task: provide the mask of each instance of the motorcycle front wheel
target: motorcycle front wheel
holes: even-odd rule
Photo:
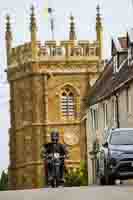
[[[54,180],[51,181],[51,186],[54,188],[58,187],[58,181],[56,177],[52,179]]]

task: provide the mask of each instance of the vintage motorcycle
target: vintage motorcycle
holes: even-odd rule
[[[51,187],[57,187],[61,185],[62,187],[63,185],[63,183],[61,183],[61,167],[63,167],[62,171],[63,169],[64,171],[64,163],[65,155],[63,155],[63,156],[56,152],[55,153],[45,154],[44,159],[45,159],[46,167],[50,169],[47,169],[47,172],[48,180],[50,180],[49,183],[50,186],[51,184]]]

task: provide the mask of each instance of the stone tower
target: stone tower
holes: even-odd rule
[[[9,133],[10,162],[9,169],[9,185],[11,189],[36,188],[43,187],[43,177],[45,177],[45,172],[43,162],[40,157],[40,153],[42,144],[49,142],[51,130],[58,129],[61,142],[67,144],[70,153],[70,157],[66,164],[69,167],[78,167],[81,160],[86,159],[86,123],[84,116],[87,106],[87,95],[91,86],[98,77],[101,70],[100,65],[102,57],[102,39],[101,22],[97,24],[96,29],[97,33],[97,37],[96,41],[91,42],[88,40],[77,40],[75,26],[74,17],[70,15],[70,24],[69,39],[67,40],[58,42],[54,41],[47,41],[43,44],[37,40],[37,28],[34,7],[31,8],[30,27],[30,33],[31,37],[29,42],[12,48],[12,36],[10,24],[10,17],[7,15],[6,32],[7,68],[7,74],[10,87],[10,104],[11,126]]]

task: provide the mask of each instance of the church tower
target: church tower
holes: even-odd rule
[[[10,165],[9,166],[9,188],[14,189],[39,188],[44,186],[45,170],[44,164],[40,156],[42,144],[46,143],[50,141],[50,134],[53,129],[59,130],[60,136],[60,141],[68,146],[69,154],[70,156],[66,163],[68,168],[74,168],[79,167],[80,161],[86,159],[86,122],[84,118],[87,107],[87,98],[89,90],[92,84],[98,77],[100,72],[99,65],[102,59],[102,28],[98,8],[96,29],[97,33],[97,39],[92,42],[88,40],[77,40],[77,34],[75,28],[74,16],[70,15],[70,27],[68,40],[62,40],[58,42],[55,40],[46,41],[42,43],[38,40],[37,33],[37,25],[34,8],[32,5],[30,20],[30,41],[17,47],[13,47],[12,40],[12,36],[10,24],[10,17],[7,15],[6,32],[7,68],[7,75],[10,87],[10,106],[11,126],[9,130]]]

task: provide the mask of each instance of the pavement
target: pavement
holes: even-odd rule
[[[49,188],[39,189],[27,190],[7,191],[1,191],[0,194],[0,200],[107,200],[133,200],[133,185],[121,185],[123,186],[118,185],[114,186],[92,186],[84,187],[58,188]]]

